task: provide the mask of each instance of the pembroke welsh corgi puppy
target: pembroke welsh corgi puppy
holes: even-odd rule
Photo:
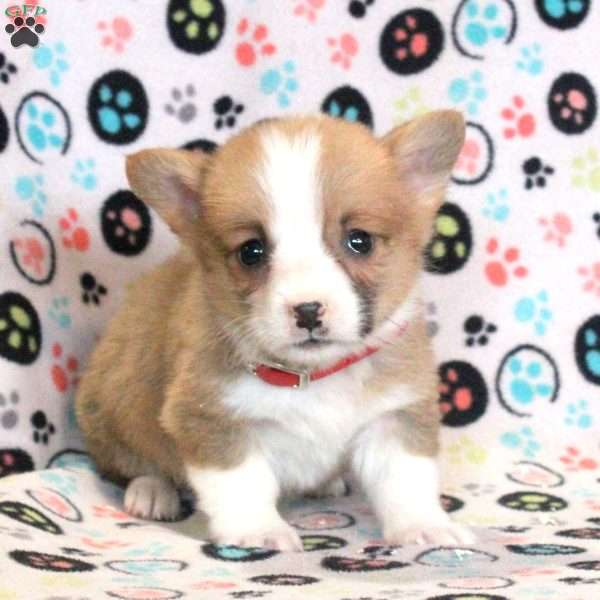
[[[211,540],[221,544],[295,550],[303,548],[298,534],[279,514],[276,501],[283,494],[344,493],[342,475],[347,468],[365,489],[389,544],[423,543],[446,544],[471,542],[472,533],[449,519],[439,502],[437,377],[435,364],[425,327],[419,293],[423,251],[464,138],[464,119],[453,110],[428,113],[376,139],[366,127],[320,115],[261,121],[231,139],[212,155],[171,149],[147,149],[127,157],[126,171],[133,192],[155,210],[181,240],[180,252],[135,283],[93,353],[77,391],[77,416],[100,471],[110,478],[128,482],[124,506],[130,514],[149,519],[172,519],[179,512],[178,488],[191,486],[209,522]]]

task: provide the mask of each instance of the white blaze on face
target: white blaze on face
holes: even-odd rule
[[[360,304],[349,277],[326,249],[323,239],[323,200],[320,176],[321,138],[316,130],[307,130],[288,137],[274,128],[264,132],[262,139],[262,160],[257,180],[271,207],[271,221],[268,225],[268,236],[272,245],[269,282],[255,308],[257,326],[263,330],[261,335],[270,337],[274,349],[289,352],[285,358],[299,360],[312,356],[323,358],[339,353],[341,348],[324,348],[318,352],[290,348],[289,345],[306,340],[308,331],[297,327],[292,307],[303,302],[320,302],[326,309],[321,321],[328,332],[327,337],[334,341],[357,342],[360,320]]]

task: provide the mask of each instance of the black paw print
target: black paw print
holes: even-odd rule
[[[218,98],[213,105],[213,109],[217,117],[215,120],[215,129],[221,129],[224,125],[232,129],[236,124],[236,115],[241,114],[244,110],[244,105],[235,103],[230,96],[225,95]]]
[[[365,16],[368,7],[374,4],[375,0],[353,0],[349,3],[348,10],[350,15],[356,18],[361,18]]]
[[[5,84],[8,84],[10,80],[10,76],[17,73],[17,67],[12,63],[7,60],[5,54],[0,52],[0,81]]]
[[[11,45],[16,48],[22,45],[28,45],[35,48],[39,42],[38,34],[44,33],[45,29],[43,25],[36,22],[35,18],[30,16],[25,19],[19,16],[15,18],[13,23],[10,23],[5,26],[5,30],[7,34],[11,35]]]
[[[547,176],[554,174],[554,168],[548,165],[544,165],[539,157],[534,156],[524,161],[522,165],[522,169],[525,175],[525,189],[529,190],[534,187],[545,187]]]
[[[89,272],[85,272],[80,277],[80,281],[83,291],[82,296],[82,300],[85,304],[89,304],[92,300],[94,304],[99,305],[101,301],[101,297],[107,294],[107,291],[106,287],[98,283],[93,275]]]
[[[597,227],[596,233],[598,238],[600,238],[600,212],[598,212],[593,214],[592,218]]]
[[[33,413],[30,420],[34,430],[33,433],[33,441],[36,443],[42,443],[47,445],[50,438],[55,432],[55,426],[47,420],[46,414],[43,411],[39,410]]]
[[[489,340],[489,334],[492,334],[497,331],[496,325],[492,323],[486,323],[482,317],[478,315],[471,315],[464,321],[463,328],[467,336],[465,343],[467,346],[471,347],[476,344],[483,346],[488,344]]]

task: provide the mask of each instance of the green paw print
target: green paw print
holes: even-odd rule
[[[447,450],[450,462],[453,464],[459,464],[468,463],[474,465],[481,465],[487,461],[487,452],[484,447],[477,445],[472,439],[467,436],[461,436],[456,442],[448,446]]]
[[[600,161],[597,148],[590,147],[585,154],[575,157],[572,162],[572,177],[571,181],[574,187],[586,189],[595,192],[600,192]]]
[[[498,501],[501,505],[515,510],[531,512],[552,512],[566,508],[567,502],[561,498],[549,494],[533,492],[517,492],[501,497]]]
[[[423,101],[421,88],[415,86],[408,89],[408,90],[402,97],[395,101],[394,106],[397,111],[396,120],[395,118],[396,124],[400,124],[414,118],[422,115],[431,110]]]
[[[225,23],[225,10],[221,0],[171,0],[168,10],[168,24],[170,36],[175,45],[185,51],[198,54],[210,51],[216,46],[222,36]]]
[[[23,364],[30,364],[35,361],[39,353],[41,344],[41,331],[39,319],[35,310],[26,298],[15,292],[6,292],[0,296],[0,355],[8,360]]]

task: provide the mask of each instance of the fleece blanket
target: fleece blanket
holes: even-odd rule
[[[461,0],[409,2],[394,0],[214,0],[30,1],[26,7],[2,0],[0,38],[0,476],[0,506],[0,598],[300,597],[310,592],[315,598],[591,598],[600,579],[589,571],[600,571],[599,530],[600,507],[598,425],[600,418],[600,163],[597,106],[600,6],[588,0]],[[175,527],[142,523],[120,514],[120,493],[80,466],[84,447],[73,417],[73,394],[88,353],[119,304],[126,283],[173,252],[177,244],[164,225],[128,189],[123,168],[123,155],[145,147],[161,145],[211,152],[242,127],[269,116],[318,111],[367,125],[378,135],[422,112],[441,107],[457,107],[467,119],[467,138],[427,250],[424,277],[429,327],[439,361],[445,506],[480,530],[480,543],[474,550],[381,547],[378,531],[361,497],[291,506],[289,515],[306,536],[307,553],[302,558],[208,547],[187,519]],[[127,389],[114,391],[127,403]]]

